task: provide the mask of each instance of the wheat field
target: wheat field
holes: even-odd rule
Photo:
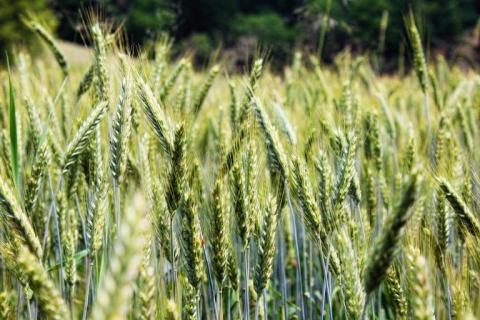
[[[367,57],[355,57],[346,52],[338,56],[333,65],[324,66],[315,55],[296,53],[292,63],[280,73],[270,71],[267,56],[259,54],[243,73],[228,73],[221,60],[200,70],[193,69],[190,55],[172,60],[169,41],[162,40],[135,58],[122,53],[119,37],[98,23],[92,23],[88,31],[94,47],[88,63],[69,63],[54,39],[38,22],[28,22],[47,48],[48,54],[34,57],[20,49],[11,59],[11,68],[1,73],[2,93],[0,119],[0,250],[1,260],[0,319],[464,319],[479,318],[480,275],[478,242],[480,238],[479,163],[480,77],[474,72],[461,71],[440,57],[428,64],[413,20],[407,20],[414,71],[406,75],[377,75]]]

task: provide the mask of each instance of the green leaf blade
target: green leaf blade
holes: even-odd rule
[[[9,82],[9,125],[11,157],[12,172],[14,181],[16,187],[19,188],[20,181],[19,162],[18,144],[17,135],[16,110],[14,94],[13,86],[11,78],[11,74],[9,60],[7,54],[7,63]]]

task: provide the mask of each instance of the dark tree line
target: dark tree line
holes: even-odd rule
[[[21,26],[19,16],[30,10],[54,26],[59,37],[71,41],[83,43],[82,30],[92,13],[117,25],[123,25],[129,46],[136,47],[156,38],[163,33],[167,33],[175,39],[176,48],[181,49],[187,48],[196,50],[199,56],[207,57],[211,51],[219,46],[237,49],[244,43],[265,48],[272,58],[282,62],[291,57],[292,47],[301,47],[314,51],[321,47],[326,58],[348,46],[354,50],[376,52],[387,60],[396,57],[404,40],[403,17],[411,7],[418,17],[423,37],[431,48],[449,49],[477,25],[480,14],[480,2],[471,0],[20,0],[14,1],[0,0],[0,47],[5,48],[18,43],[28,43],[29,35],[27,30]]]

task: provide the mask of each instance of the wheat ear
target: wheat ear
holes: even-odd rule
[[[74,137],[68,145],[64,154],[62,162],[62,170],[63,174],[68,173],[69,169],[77,164],[83,151],[87,148],[89,142],[101,120],[106,110],[107,102],[100,102],[91,112],[87,118],[84,121]]]
[[[137,276],[141,265],[142,257],[142,252],[149,234],[149,225],[145,217],[146,206],[145,202],[141,196],[137,194],[133,199],[132,204],[124,216],[123,222],[120,227],[119,236],[116,241],[113,248],[112,255],[110,256],[108,270],[105,274],[98,290],[97,297],[92,312],[92,318],[97,319],[121,319],[127,316],[130,300],[133,293],[133,282]]]
[[[403,229],[408,220],[411,215],[411,207],[414,203],[418,187],[418,175],[414,173],[411,177],[403,194],[400,202],[393,213],[388,216],[382,229],[380,234],[376,240],[370,253],[366,265],[364,275],[364,284],[366,293],[369,294],[376,290],[385,277],[388,269],[394,258],[403,234]]]
[[[5,218],[4,222],[8,227],[7,229],[15,239],[16,238],[27,245],[31,251],[38,258],[42,258],[43,252],[39,239],[34,230],[28,217],[22,208],[16,197],[14,195],[13,191],[4,179],[0,179],[0,207]]]

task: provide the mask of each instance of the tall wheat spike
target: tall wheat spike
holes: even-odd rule
[[[262,227],[258,247],[258,261],[255,267],[254,282],[255,290],[259,296],[266,287],[273,270],[273,260],[275,252],[275,234],[276,232],[278,219],[274,201],[270,198],[265,206]]]
[[[95,53],[95,72],[97,81],[98,89],[98,96],[101,101],[108,100],[109,96],[109,77],[107,67],[107,45],[106,36],[98,23],[95,23],[91,28],[92,37],[94,45]]]
[[[181,222],[181,227],[180,240],[184,262],[185,274],[189,283],[197,293],[198,292],[203,272],[202,253],[200,241],[200,236],[198,223],[197,210],[194,206],[192,197],[188,193],[183,196],[179,214]]]
[[[0,206],[4,220],[5,228],[6,226],[10,236],[19,241],[26,244],[31,251],[37,258],[41,258],[43,254],[41,243],[32,226],[31,222],[15,196],[11,186],[8,185],[6,181],[2,179],[0,182]]]
[[[40,23],[33,21],[27,21],[26,23],[46,44],[49,48],[53,54],[57,62],[61,68],[64,76],[67,77],[69,72],[69,67],[66,59],[64,55],[60,49],[58,45],[52,36]]]
[[[298,159],[293,160],[292,179],[292,185],[291,189],[298,200],[303,212],[303,219],[308,231],[309,231],[315,241],[319,243],[327,241],[327,236],[322,222],[322,218],[313,197],[311,187],[307,178],[307,173],[304,167],[300,163]]]
[[[387,218],[380,234],[376,240],[369,254],[365,269],[364,282],[365,291],[369,294],[376,290],[385,277],[388,269],[396,255],[403,233],[403,229],[408,220],[411,215],[411,207],[415,201],[418,188],[418,175],[414,173],[410,178],[400,202],[396,208]]]
[[[475,216],[466,205],[460,196],[456,193],[451,185],[444,179],[440,179],[440,187],[451,206],[456,214],[461,226],[465,228],[473,237],[478,237],[480,234],[480,224]]]
[[[163,150],[167,155],[171,155],[173,147],[172,136],[169,126],[169,121],[159,105],[149,86],[141,79],[139,79],[137,84],[139,97],[148,120],[158,138]]]
[[[106,110],[107,103],[104,101],[98,104],[84,121],[73,138],[68,145],[64,153],[62,163],[62,172],[67,173],[79,160],[81,154],[86,148],[90,140],[95,132],[96,127],[99,125],[102,118]]]
[[[0,250],[8,268],[19,277],[20,282],[28,286],[32,291],[38,302],[41,313],[45,318],[56,319],[64,319],[67,312],[66,306],[54,284],[50,279],[47,272],[43,267],[37,257],[32,254],[28,249],[21,244],[14,246],[3,244]]]
[[[222,288],[224,282],[226,277],[228,252],[228,238],[227,240],[228,233],[226,220],[224,188],[221,177],[216,179],[216,180],[212,196],[212,204],[210,222],[210,240],[212,247],[212,266],[214,274],[215,274],[218,287]]]
[[[109,260],[108,270],[100,284],[92,312],[92,318],[97,319],[121,319],[127,316],[129,308],[128,302],[129,302],[133,293],[133,282],[138,275],[142,259],[142,252],[149,234],[149,224],[145,218],[146,206],[145,201],[139,194],[135,195],[131,205],[124,216],[123,222],[119,231],[119,236],[113,248],[112,255]]]
[[[407,260],[409,264],[408,274],[409,278],[410,302],[413,318],[422,320],[435,319],[433,308],[433,300],[432,291],[430,283],[427,263],[425,258],[419,253],[418,249],[411,247],[407,255]]]
[[[269,167],[273,174],[278,174],[278,175],[282,181],[286,181],[287,173],[287,169],[284,151],[282,146],[279,141],[276,132],[273,128],[268,117],[263,108],[259,100],[254,97],[252,101],[253,108],[257,122],[263,135],[265,146],[267,150],[267,156]]]
[[[128,150],[128,144],[131,132],[131,121],[130,117],[131,113],[131,80],[128,76],[122,80],[121,91],[119,101],[112,128],[112,133],[110,145],[111,155],[110,168],[114,179],[116,180],[117,184],[123,177],[126,167],[126,157]]]

